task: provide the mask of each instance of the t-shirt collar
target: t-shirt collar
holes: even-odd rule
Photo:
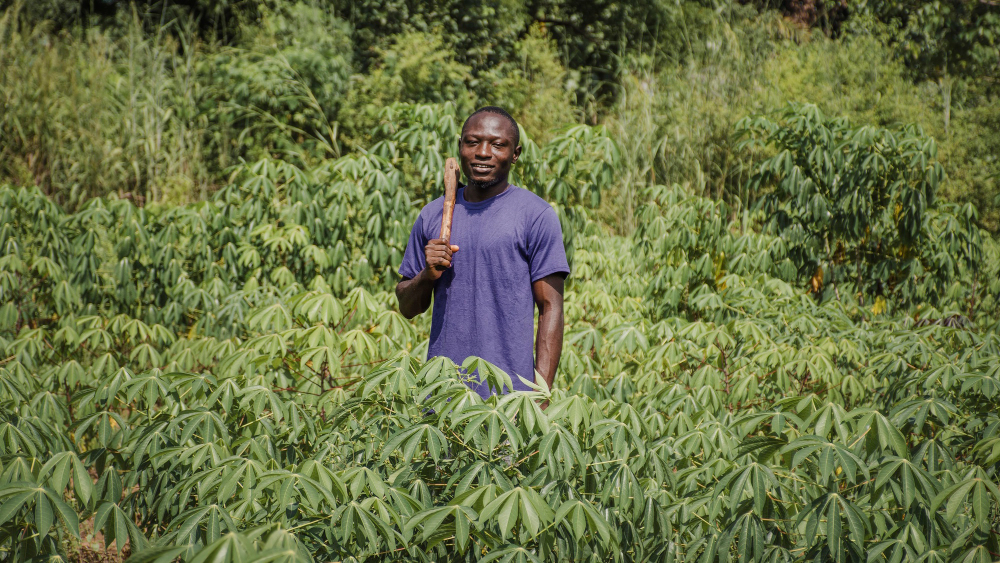
[[[486,207],[518,188],[515,184],[509,184],[507,188],[504,191],[497,195],[480,202],[468,202],[464,197],[464,192],[467,186],[463,186],[458,190],[457,197],[457,203],[469,208],[473,208],[473,209]]]

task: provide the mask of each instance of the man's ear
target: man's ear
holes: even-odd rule
[[[512,163],[516,163],[522,150],[522,146],[518,145],[514,150],[513,156]]]

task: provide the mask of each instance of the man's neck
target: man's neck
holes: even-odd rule
[[[466,187],[464,193],[464,199],[470,203],[476,203],[485,201],[502,193],[509,187],[509,180],[504,180],[486,188],[478,188],[471,182]]]

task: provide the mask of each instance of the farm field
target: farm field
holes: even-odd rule
[[[488,76],[440,37],[390,29],[306,2],[272,2],[230,42],[213,43],[180,16],[155,37],[142,4],[118,20],[122,37],[95,25],[86,38],[33,25],[31,7],[6,7],[0,22],[0,57],[45,64],[67,82],[25,95],[9,66],[1,70],[0,131],[9,137],[0,166],[0,561],[267,562],[318,561],[866,561],[1000,561],[1000,252],[997,244],[989,143],[966,144],[998,108],[989,86],[962,85],[949,135],[939,136],[895,106],[816,102],[831,77],[785,76],[756,102],[737,95],[699,130],[680,109],[709,112],[716,90],[676,92],[674,86],[701,82],[663,60],[622,71],[617,94],[543,87],[543,68],[567,82],[582,67],[569,39],[536,26],[494,48],[549,57],[490,75],[521,122],[524,152],[512,180],[546,198],[558,212],[573,272],[567,283],[565,344],[554,387],[481,399],[462,379],[474,370],[495,388],[511,387],[511,376],[482,360],[426,359],[431,315],[404,320],[392,291],[411,226],[423,204],[440,194],[440,176],[467,111],[488,97],[475,88],[463,99],[453,75]],[[794,33],[817,35],[792,45],[777,38],[792,24],[766,5],[707,9],[688,1],[682,18],[697,37],[726,37],[744,49],[765,35],[774,43],[743,52],[770,70],[767,53],[814,60],[827,47],[848,60],[858,45],[826,34],[820,19]],[[53,105],[74,71],[96,73],[79,82],[111,99],[130,91],[132,101],[94,109],[97,121],[126,124],[108,133],[63,106],[50,131],[32,111]],[[132,57],[97,63],[49,58],[38,37],[107,53],[130,46]],[[433,69],[446,79],[408,74],[405,47],[453,53]],[[734,81],[740,70],[658,38],[660,50],[679,49],[690,73],[714,68]],[[73,125],[129,142],[118,152],[59,138]],[[222,90],[179,89],[185,77],[267,86],[230,89],[226,104],[204,104]],[[905,73],[901,61],[891,79],[907,103],[925,103],[926,83]],[[296,32],[328,43],[281,43],[282,33],[307,20],[320,22]],[[344,79],[333,91],[311,83],[305,69]],[[146,152],[157,122],[164,127],[159,150]],[[330,55],[358,43],[366,47],[342,61]],[[192,111],[182,123],[156,111]],[[372,38],[377,31],[393,32],[391,47]],[[184,58],[205,75],[184,75]],[[448,87],[446,100],[426,93]]]

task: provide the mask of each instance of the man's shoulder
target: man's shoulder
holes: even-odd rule
[[[527,214],[535,216],[547,210],[554,211],[554,210],[549,202],[532,191],[515,185],[510,185],[514,190],[513,196],[519,207]]]
[[[424,205],[421,209],[419,215],[425,219],[429,218],[433,218],[435,214],[439,216],[443,213],[444,196],[442,195]]]

